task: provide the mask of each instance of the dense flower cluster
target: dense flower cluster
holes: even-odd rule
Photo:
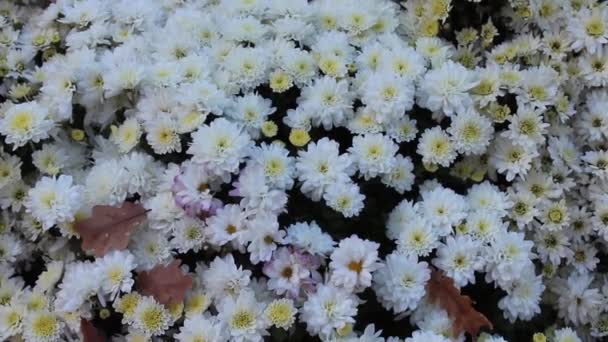
[[[303,332],[308,340],[356,342],[424,342],[465,341],[465,333],[453,329],[454,317],[428,297],[427,284],[435,270],[443,273],[462,289],[481,283],[502,296],[496,304],[507,323],[516,325],[551,310],[557,319],[533,336],[535,341],[573,342],[608,336],[608,278],[597,269],[608,248],[608,4],[598,0],[495,0],[498,11],[488,14],[485,0],[407,0],[400,4],[385,0],[59,0],[45,6],[4,0],[0,2],[0,139],[0,340],[35,342],[71,341],[81,339],[81,320],[115,319],[112,338],[118,341],[256,341]],[[94,206],[120,207],[125,202],[142,204],[147,219],[136,227],[126,248],[96,256],[81,248],[77,223],[91,216]],[[183,301],[168,304],[137,289],[137,274],[183,259],[182,271],[194,280]],[[316,202],[348,223],[364,215],[379,215],[387,223],[373,235],[337,234],[313,209],[306,218],[291,216],[290,205],[300,199]],[[365,293],[398,319],[408,321],[415,331],[390,338],[378,326],[357,318]],[[391,212],[365,213],[370,198],[363,187],[372,182],[401,199]],[[459,28],[450,16],[457,5],[477,11],[484,21]],[[505,341],[504,337],[486,332],[479,339],[486,342]]]

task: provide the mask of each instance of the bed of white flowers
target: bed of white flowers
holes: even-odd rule
[[[61,0],[51,2],[1,0],[0,15],[0,340],[34,342],[79,341],[180,341],[184,342],[263,341],[434,342],[475,340],[485,342],[515,341],[556,342],[594,341],[608,335],[608,29],[608,4],[599,0],[335,0]]]

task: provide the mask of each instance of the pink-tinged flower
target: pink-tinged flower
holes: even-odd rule
[[[196,217],[203,219],[212,215],[223,205],[221,201],[213,197],[212,190],[212,184],[215,179],[207,171],[203,165],[192,162],[185,162],[180,169],[180,173],[174,178],[174,182],[172,186],[172,191],[174,195],[176,203],[179,207],[183,208],[189,216]]]
[[[279,295],[285,295],[292,298],[299,298],[304,294],[315,292],[316,286],[323,280],[320,274],[317,270],[321,265],[319,258],[293,247],[281,247],[273,254],[273,258],[263,266],[263,270],[264,274],[269,277],[268,288],[275,291]]]

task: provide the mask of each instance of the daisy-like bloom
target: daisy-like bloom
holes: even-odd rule
[[[356,164],[361,175],[367,180],[376,176],[388,173],[392,170],[396,161],[395,156],[399,148],[390,138],[382,134],[367,134],[362,136],[354,136],[352,146],[349,150]]]
[[[89,171],[84,182],[84,194],[86,202],[92,205],[118,205],[123,202],[127,198],[128,182],[127,173],[123,164],[118,160],[114,159],[99,160],[95,164]]]
[[[130,292],[134,282],[130,273],[136,268],[136,262],[134,257],[129,251],[111,251],[102,258],[97,260],[96,263],[97,272],[102,275],[103,279],[101,286],[102,290],[112,298],[115,298],[116,295],[121,292]]]
[[[480,256],[481,249],[480,243],[467,236],[460,235],[455,238],[450,236],[446,240],[445,245],[441,245],[437,250],[437,258],[433,259],[432,263],[453,279],[456,286],[461,287],[465,286],[470,283],[475,284],[475,271],[481,270],[484,266],[482,258]]]
[[[253,292],[248,290],[240,293],[236,298],[230,297],[226,297],[219,303],[219,317],[227,326],[231,341],[239,342],[252,341],[261,341],[264,336],[268,335],[266,322],[263,318],[264,304],[257,301]]]
[[[546,128],[550,126],[543,121],[542,110],[535,109],[526,105],[520,105],[516,114],[510,120],[509,129],[500,134],[510,140],[522,145],[533,146],[544,143],[546,132]]]
[[[238,181],[233,183],[234,189],[228,193],[232,196],[242,197],[240,204],[243,209],[252,212],[266,212],[277,215],[285,211],[285,207],[287,202],[287,194],[282,190],[270,189],[265,183],[265,173],[263,167],[258,164],[250,164],[240,172]]]
[[[133,319],[133,327],[137,330],[148,336],[155,336],[162,335],[169,327],[171,323],[171,317],[169,312],[163,305],[158,303],[154,298],[145,296],[140,298],[134,312]]]
[[[257,94],[248,94],[241,97],[236,98],[233,105],[227,112],[227,114],[238,122],[243,124],[252,138],[258,138],[262,124],[266,121],[268,116],[275,112],[276,108],[272,106],[272,101]]]
[[[394,253],[387,256],[384,264],[375,272],[373,282],[373,288],[379,300],[386,309],[391,310],[397,314],[406,311],[415,309],[422,298],[426,293],[425,289],[426,283],[430,278],[430,271],[427,266],[427,262],[418,262],[417,257]]]
[[[327,187],[324,195],[323,196],[328,206],[339,212],[345,217],[349,217],[358,216],[364,206],[365,196],[362,194],[358,185],[354,183],[347,183],[345,184],[332,184]]]
[[[608,180],[608,151],[602,150],[597,151],[589,151],[584,154],[581,159],[586,163],[586,171],[591,173],[595,176],[603,180]]]
[[[207,228],[205,232],[208,238],[210,243],[218,246],[222,246],[229,242],[238,248],[243,246],[248,240],[246,214],[239,205],[229,204],[217,210],[216,214],[210,217],[206,221]]]
[[[473,185],[468,191],[467,198],[471,210],[487,210],[495,213],[500,217],[505,217],[509,210],[513,205],[507,193],[503,192],[496,186],[487,181],[482,183]]]
[[[264,312],[264,317],[268,323],[268,324],[282,329],[287,330],[294,324],[297,311],[292,300],[290,299],[283,298],[281,299],[277,299],[268,304]]]
[[[448,134],[438,126],[424,130],[419,140],[416,152],[422,156],[423,162],[430,165],[432,164],[436,164],[447,167],[453,162],[457,155],[455,144]]]
[[[121,296],[123,297],[116,298],[112,304],[115,310],[123,315],[122,322],[132,324],[134,317],[136,309],[142,297],[139,293],[134,291]]]
[[[567,28],[568,32],[572,34],[573,38],[572,48],[577,51],[585,49],[592,54],[608,42],[608,9],[603,6],[600,7],[591,9],[586,7],[579,10],[574,16],[570,17]]]
[[[250,255],[250,259],[253,264],[269,261],[273,253],[277,248],[277,244],[283,243],[283,239],[286,234],[284,230],[280,230],[278,221],[276,216],[265,212],[260,212],[252,219],[247,222],[248,227],[247,232],[247,240],[250,241],[247,250]]]
[[[142,134],[142,130],[140,125],[138,121],[134,118],[129,118],[124,121],[121,125],[116,128],[112,127],[112,133],[110,139],[117,145],[119,150],[124,153],[128,152],[136,146],[139,142]]]
[[[382,265],[378,262],[378,252],[379,244],[368,240],[363,240],[353,234],[352,236],[341,240],[338,246],[330,256],[331,261],[329,265],[331,272],[331,282],[338,287],[343,287],[348,290],[362,291],[371,285],[372,275],[370,274]]]
[[[554,289],[559,293],[558,304],[559,312],[558,310],[559,317],[575,325],[584,324],[591,322],[600,314],[603,301],[603,296],[597,288],[590,288],[593,280],[593,275],[586,273],[574,273],[569,276],[562,288]]]
[[[514,322],[518,319],[526,321],[531,319],[537,314],[541,312],[540,303],[541,296],[545,288],[542,281],[542,277],[534,274],[533,269],[523,274],[517,279],[506,289],[507,295],[498,302],[498,307],[502,310],[504,315],[510,322]]]
[[[415,180],[414,169],[414,165],[409,157],[404,157],[398,154],[396,158],[395,164],[390,172],[383,175],[381,180],[383,184],[387,185],[391,187],[401,194],[402,194],[406,191],[410,191],[411,190]]]
[[[532,160],[538,156],[537,150],[502,137],[494,140],[491,150],[490,156],[490,164],[494,166],[498,172],[504,174],[507,181],[511,181],[517,176],[525,176],[530,168]]]
[[[337,330],[343,329],[348,325],[354,324],[357,311],[358,302],[356,296],[346,290],[329,285],[322,284],[318,287],[316,292],[310,295],[303,305],[300,312],[300,320],[306,323],[306,327],[308,332],[313,335],[318,335],[323,339],[327,339]]]
[[[408,80],[394,75],[387,72],[382,73],[375,73],[367,79],[360,90],[362,94],[362,101],[375,116],[376,122],[383,123],[395,119],[402,115],[406,111],[412,109],[414,102],[414,85]]]
[[[203,243],[206,238],[204,230],[203,232],[204,225],[202,221],[196,218],[186,217],[180,219],[174,227],[173,238],[170,243],[177,248],[179,252],[186,253],[191,250],[197,252],[203,247]]]
[[[447,338],[442,335],[429,331],[423,331],[419,330],[413,332],[412,336],[405,339],[405,342],[447,342],[451,340]]]
[[[13,184],[21,179],[21,168],[22,162],[20,158],[6,153],[2,150],[0,150],[0,189],[4,188],[8,185]]]
[[[426,70],[426,62],[423,56],[419,52],[408,46],[402,46],[387,53],[383,64],[381,62],[381,70],[385,72],[391,72],[400,77],[415,81],[419,80]]]
[[[101,285],[99,281],[103,275],[97,269],[95,265],[87,261],[88,262],[75,262],[67,265],[65,271],[62,281],[54,303],[55,309],[60,312],[66,312],[75,311],[81,307],[90,296],[98,295]]]
[[[315,80],[314,84],[303,88],[301,97],[298,100],[298,104],[303,107],[305,111],[312,114],[312,121],[315,126],[323,125],[324,129],[328,130],[335,126],[342,125],[346,120],[352,116],[353,97],[353,93],[349,91],[349,85],[347,80],[336,81],[333,77],[326,76]]]
[[[78,185],[73,185],[73,181],[71,176],[62,175],[58,177],[44,177],[38,181],[34,187],[29,190],[27,199],[25,203],[26,211],[43,224],[43,229],[47,230],[58,223],[71,222],[80,206],[83,188]]]
[[[447,61],[439,67],[426,73],[420,84],[420,88],[417,94],[417,100],[420,105],[432,111],[442,111],[444,115],[451,116],[463,112],[473,106],[473,101],[468,91],[477,85],[474,74],[463,66],[457,63],[451,61]]]
[[[509,216],[517,225],[520,229],[525,227],[531,223],[535,217],[539,215],[539,210],[537,206],[539,201],[532,193],[528,192],[518,191],[520,192],[511,192],[510,197],[513,202]]]
[[[223,330],[219,321],[214,317],[208,317],[198,314],[185,319],[184,324],[180,329],[180,331],[173,337],[180,342],[191,342],[206,341],[223,342],[228,340],[224,330]]]
[[[302,182],[301,191],[309,196],[317,202],[330,184],[343,184],[351,182],[350,176],[354,171],[352,157],[348,154],[340,154],[338,143],[327,138],[323,138],[315,143],[310,143],[306,151],[299,151],[296,163],[296,169],[298,173],[298,177]]]
[[[452,227],[461,222],[467,215],[468,204],[461,195],[457,194],[453,190],[439,186],[433,190],[421,192],[423,200],[420,209],[428,223],[429,223],[435,228],[438,235],[443,236],[449,235],[452,231]]]
[[[484,68],[478,68],[477,71],[478,84],[472,89],[473,99],[480,107],[484,107],[495,100],[497,96],[503,96],[505,91],[501,89],[500,69],[497,64],[492,64]]]
[[[258,147],[253,147],[251,154],[251,162],[261,165],[263,168],[266,179],[266,183],[271,187],[288,190],[292,188],[294,181],[293,179],[295,174],[294,158],[289,156],[289,151],[278,144],[269,144],[263,143]]]
[[[25,318],[26,311],[26,307],[21,305],[2,305],[0,308],[0,329],[3,331],[0,334],[0,338],[7,340],[11,337],[22,333],[23,329],[23,321]]]
[[[159,116],[145,125],[146,137],[148,143],[153,149],[156,154],[165,154],[173,152],[181,152],[182,147],[180,138],[179,136],[176,122],[170,116]]]
[[[486,274],[486,282],[495,281],[497,285],[503,288],[507,288],[512,282],[520,277],[523,271],[532,266],[531,259],[534,255],[531,251],[534,244],[530,241],[524,240],[524,233],[514,232],[501,232],[491,244],[486,254],[487,255]]]
[[[479,114],[473,110],[468,110],[452,117],[451,124],[447,131],[453,137],[455,148],[460,152],[466,155],[473,154],[482,154],[488,147],[494,131],[491,121],[486,117]]]
[[[532,106],[544,110],[549,105],[554,103],[558,88],[559,81],[557,72],[553,69],[542,64],[541,66],[528,69],[521,71],[522,78],[521,87],[517,89],[518,97],[518,102],[528,104]]]
[[[403,223],[403,229],[399,234],[396,242],[398,251],[406,255],[415,255],[421,257],[428,256],[437,246],[439,242],[438,236],[436,232],[428,222],[418,215]]]
[[[466,223],[468,229],[468,233],[472,235],[475,239],[484,243],[489,242],[495,238],[499,232],[504,231],[505,227],[501,219],[497,217],[495,212],[488,210],[478,210],[472,212],[467,216]]]
[[[335,244],[331,236],[323,231],[316,222],[313,221],[309,223],[300,222],[290,225],[287,229],[287,235],[285,239],[285,242],[296,246],[313,255],[320,256],[327,256],[333,251]]]
[[[27,102],[14,105],[9,108],[0,120],[0,134],[4,135],[6,143],[13,145],[13,150],[24,145],[30,141],[37,142],[48,137],[51,130],[54,126],[54,122],[49,117],[48,110],[44,107],[36,102]]]
[[[133,243],[134,247],[132,251],[137,260],[138,267],[138,271],[151,269],[158,264],[168,261],[171,255],[171,246],[167,238],[163,232],[152,231],[148,228],[139,230],[131,240]]]
[[[570,223],[570,219],[568,211],[568,208],[564,199],[558,201],[546,201],[541,209],[540,218],[542,223],[541,228],[551,231],[561,230],[562,228],[566,226]]]
[[[181,167],[179,175],[175,177],[172,189],[175,198],[176,204],[185,210],[187,214],[193,217],[197,217],[204,218],[214,214],[217,209],[222,205],[221,201],[213,197],[211,186],[215,179],[207,170],[203,165],[191,162],[184,162]]]
[[[287,294],[292,297],[297,298],[303,285],[311,275],[311,273],[306,262],[315,260],[315,258],[309,255],[306,255],[294,249],[289,249],[285,247],[281,247],[273,254],[273,258],[263,266],[263,270],[264,274],[269,277],[267,285],[269,290],[273,290],[279,295]]]
[[[57,314],[44,310],[32,311],[26,315],[23,325],[23,336],[27,341],[44,342],[57,342],[62,340],[62,335],[64,332],[65,324]]]
[[[208,292],[209,296],[217,302],[228,296],[236,297],[247,288],[250,282],[251,271],[245,270],[240,266],[235,265],[233,254],[228,254],[222,258],[218,256],[209,264],[209,268],[200,272],[200,278],[204,287]],[[197,268],[197,274],[199,273]]]
[[[63,274],[63,261],[52,261],[46,264],[46,270],[39,275],[34,288],[34,291],[44,293],[54,288],[61,278]]]
[[[245,156],[250,142],[249,136],[236,125],[223,118],[215,119],[210,125],[202,126],[196,131],[192,133],[192,143],[186,153],[193,155],[192,160],[203,165],[210,173],[219,176],[226,182],[229,178],[230,174],[236,172],[240,163]]]
[[[564,328],[563,328],[555,330],[554,334],[553,341],[558,342],[582,342],[582,339],[578,337],[578,336],[575,331],[568,327]]]

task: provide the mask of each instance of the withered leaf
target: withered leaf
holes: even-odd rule
[[[184,300],[187,291],[192,287],[193,281],[192,277],[188,274],[184,274],[180,268],[181,261],[176,259],[167,265],[157,265],[149,271],[143,271],[138,274],[136,280],[136,285],[139,292],[144,295],[152,296],[160,303],[167,305],[178,303]]]
[[[492,323],[481,313],[476,310],[473,306],[473,302],[469,296],[462,295],[459,289],[455,287],[453,279],[445,275],[436,269],[432,269],[431,277],[427,285],[427,292],[431,300],[439,305],[447,312],[449,317],[453,320],[453,330],[455,337],[464,332],[470,333],[474,342],[481,327],[487,326],[491,329],[493,328]]]
[[[92,216],[75,224],[75,229],[79,233],[82,240],[82,249],[86,251],[92,251],[96,257],[100,257],[112,250],[122,250],[126,248],[129,242],[130,235],[137,225],[146,220],[146,209],[139,204],[128,202],[124,202],[120,208],[102,205],[94,206],[92,210]]]
[[[106,336],[89,321],[81,318],[80,330],[82,337],[82,342],[106,342],[107,340]]]

